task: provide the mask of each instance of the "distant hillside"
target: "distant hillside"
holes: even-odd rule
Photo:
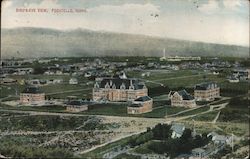
[[[40,28],[18,28],[14,29],[2,29],[1,34],[1,49],[2,57],[6,58],[13,57],[32,57],[77,56],[107,56],[105,55],[114,56],[162,56],[162,52],[163,48],[166,48],[166,55],[183,55],[190,56],[188,55],[209,56],[224,56],[247,57],[249,56],[249,48],[245,47],[229,45],[213,44],[189,41],[169,39],[160,38],[140,35],[124,34],[105,32],[98,32],[80,29],[69,31],[64,31]]]

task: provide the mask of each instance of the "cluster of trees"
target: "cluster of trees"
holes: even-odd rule
[[[248,118],[246,117],[248,114],[248,110],[249,100],[246,98],[239,97],[235,97],[231,99],[230,98],[229,104],[225,107],[227,108],[222,109],[219,119],[221,121],[228,122],[232,121],[237,122],[248,122]],[[229,114],[231,115],[228,115]]]
[[[14,144],[15,143],[9,144],[4,142],[0,142],[0,150],[1,154],[7,157],[16,158],[70,158],[74,157],[74,154],[71,152],[65,149],[60,148],[56,148],[52,149],[53,148],[47,148],[27,146],[22,146]]]
[[[242,95],[247,93],[247,90],[239,90],[231,88],[221,88],[221,94],[224,96],[231,96]]]
[[[175,157],[179,155],[179,154],[190,153],[191,150],[195,148],[204,146],[208,144],[211,140],[212,139],[207,137],[207,134],[197,135],[193,137],[191,129],[185,129],[181,137],[179,138],[171,138],[172,131],[171,129],[171,125],[165,124],[159,124],[152,128],[153,129],[148,128],[147,132],[144,133],[138,136],[132,137],[129,142],[129,143],[132,147],[143,144],[151,140],[157,140],[160,142],[153,142],[146,147],[156,153],[163,154],[167,154],[171,157]]]
[[[89,117],[70,117],[50,116],[23,116],[21,117],[14,117],[16,118],[9,117],[9,118],[6,123],[6,120],[0,120],[0,130],[4,131],[13,130],[21,130],[30,131],[28,130],[37,131],[44,131],[65,130],[71,130],[76,128],[82,125],[84,121],[88,121]],[[92,118],[94,119],[90,119],[88,123],[86,123],[82,128],[81,126],[81,130],[93,130],[97,128],[100,129],[104,129],[106,125],[101,123],[100,122],[97,118]]]
[[[162,154],[166,153],[167,155],[171,157],[175,157],[181,154],[191,153],[190,152],[191,150],[195,148],[200,147],[207,145],[210,140],[210,138],[208,138],[206,134],[201,135],[203,136],[197,135],[194,138],[192,135],[192,131],[189,129],[185,129],[182,136],[179,138],[173,138],[175,139],[170,138],[161,142],[154,142],[147,147],[157,153]]]
[[[233,97],[235,98],[231,98],[229,102],[229,106],[232,108],[247,108],[249,103],[249,99],[245,98],[245,99],[241,97]]]

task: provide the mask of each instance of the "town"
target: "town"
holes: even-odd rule
[[[249,117],[248,110],[249,94],[248,83],[250,79],[249,59],[224,57],[218,57],[166,56],[164,48],[161,57],[132,57],[128,56],[82,57],[63,57],[27,59],[14,58],[1,60],[0,114],[0,151],[3,158],[10,150],[5,146],[16,149],[12,156],[5,157],[14,157],[19,153],[25,157],[33,157],[40,156],[38,150],[33,151],[33,156],[29,156],[28,152],[32,150],[23,145],[36,146],[45,151],[44,155],[53,155],[53,148],[60,146],[57,153],[61,153],[62,157],[125,158],[218,158],[225,157],[246,158],[249,153]],[[22,150],[22,144],[27,150]],[[12,143],[6,142],[11,138]],[[20,143],[15,146],[14,141]],[[191,146],[183,147],[182,144]],[[24,139],[29,137],[29,141]]]

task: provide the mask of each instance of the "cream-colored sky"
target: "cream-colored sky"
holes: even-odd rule
[[[35,27],[52,28],[65,30],[79,28],[102,31],[107,31],[157,36],[189,40],[217,43],[242,45],[249,46],[249,1],[245,0],[125,0],[74,0],[70,1],[64,0],[6,0],[2,2],[2,15],[1,19],[3,28],[25,27]],[[86,9],[87,13],[62,13],[58,14],[52,13],[20,13],[16,12],[16,8],[46,8],[50,10],[53,8],[58,9],[62,8],[66,9],[73,8]]]

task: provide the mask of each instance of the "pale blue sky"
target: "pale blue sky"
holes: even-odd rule
[[[6,28],[21,27],[45,27],[65,30],[79,28],[102,31],[107,31],[147,35],[172,38],[215,43],[232,44],[249,46],[249,1],[245,0],[4,0],[2,8],[2,27]],[[87,13],[74,13],[70,14],[64,13],[60,14],[46,13],[16,13],[15,8],[45,8],[49,9],[56,8],[66,8],[77,8],[86,9]]]

